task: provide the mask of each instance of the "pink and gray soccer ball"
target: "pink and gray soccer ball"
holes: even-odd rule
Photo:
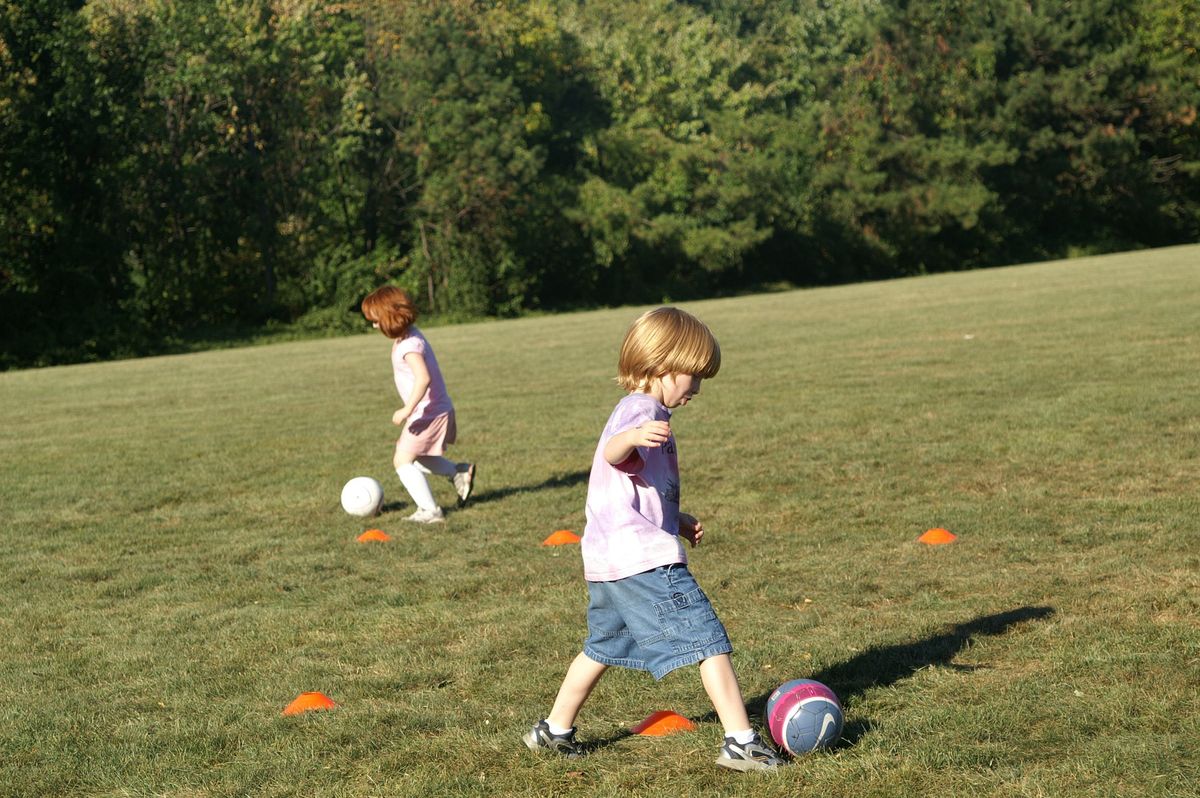
[[[368,517],[377,515],[382,508],[383,500],[383,489],[378,481],[370,477],[355,477],[348,481],[344,486],[341,493],[341,504],[344,510],[351,515],[361,517]]]
[[[796,679],[780,685],[768,698],[765,714],[771,736],[778,745],[794,756],[829,747],[837,741],[842,731],[844,719],[840,702],[832,690],[818,681],[807,679]]]

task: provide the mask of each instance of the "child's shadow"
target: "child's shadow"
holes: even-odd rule
[[[975,666],[954,665],[951,661],[974,637],[1001,635],[1013,626],[1027,621],[1046,618],[1054,614],[1054,608],[1042,606],[1029,606],[977,618],[955,626],[945,633],[917,641],[869,649],[844,662],[807,676],[828,686],[838,695],[844,705],[850,704],[870,688],[893,684],[926,667],[937,665],[963,670],[974,670]],[[839,746],[853,746],[870,728],[869,721],[856,721],[845,726]],[[752,718],[763,718],[770,691],[747,700],[747,710]],[[583,744],[584,749],[589,751],[609,745],[632,735],[629,730],[622,730],[606,738]],[[695,723],[718,720],[714,710],[692,719]],[[802,678],[801,673],[791,678]]]
[[[517,494],[568,487],[586,483],[591,472],[587,470],[582,470],[549,477],[538,483],[531,485],[515,485],[474,493],[465,506],[497,500]]]
[[[633,735],[631,730],[625,728],[617,731],[607,737],[599,739],[591,739],[579,742],[579,746],[585,756],[597,750],[616,743]]]
[[[537,484],[509,486],[492,490],[475,492],[463,507],[445,507],[446,511],[455,511],[468,508],[473,505],[502,499],[512,495],[542,490],[562,488],[586,483],[590,474],[586,469],[550,477]],[[409,508],[411,503],[401,500],[384,502],[380,510],[380,514],[395,512]]]
[[[1031,620],[1044,619],[1054,614],[1054,608],[1043,606],[1027,606],[1004,612],[980,617],[953,627],[947,632],[917,641],[869,649],[840,664],[834,665],[807,677],[825,684],[837,694],[844,706],[851,704],[871,687],[891,685],[926,667],[938,665],[968,672],[981,666],[954,665],[951,660],[976,637],[1001,635],[1011,627]],[[853,745],[871,728],[869,721],[856,721],[844,727],[840,745]],[[752,717],[763,717],[770,692],[747,700],[747,708]],[[715,712],[704,715],[703,720],[715,719]]]

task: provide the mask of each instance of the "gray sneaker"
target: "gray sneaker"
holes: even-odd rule
[[[555,735],[550,732],[547,721],[543,719],[538,721],[522,738],[527,747],[532,751],[546,750],[558,753],[568,758],[573,759],[581,757],[583,753],[580,747],[574,740],[576,729],[572,728],[564,735]]]
[[[741,772],[752,771],[772,771],[786,763],[772,749],[763,742],[760,736],[756,733],[751,741],[744,745],[736,742],[733,737],[725,737],[716,765]]]
[[[471,494],[473,487],[473,483],[476,471],[476,465],[472,463],[467,465],[466,470],[456,472],[451,479],[459,499],[459,506],[463,506]]]
[[[422,509],[418,508],[415,512],[405,518],[406,521],[425,524],[443,523],[444,519],[444,515],[440,508],[434,508],[431,510]]]

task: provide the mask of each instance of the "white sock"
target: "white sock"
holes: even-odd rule
[[[733,738],[738,745],[745,745],[752,741],[755,733],[752,729],[747,729],[728,733],[724,736]]]
[[[419,467],[422,467],[428,473],[436,474],[443,477],[452,478],[457,472],[457,466],[458,464],[442,456],[420,456],[416,461]]]
[[[560,736],[568,734],[571,730],[570,728],[564,729],[557,727],[548,720],[546,721],[549,732],[553,735]]]
[[[401,482],[420,509],[429,510],[439,509],[434,499],[424,474],[414,463],[408,463],[395,468]]]

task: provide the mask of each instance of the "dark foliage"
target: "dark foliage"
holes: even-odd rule
[[[191,335],[274,324],[322,330],[355,329],[357,298],[384,281],[403,285],[419,297],[424,312],[455,318],[710,296],[778,283],[809,286],[1200,240],[1200,10],[1169,0],[851,2],[734,0],[560,3],[453,0],[162,3],[0,0],[0,369],[167,351]]]

